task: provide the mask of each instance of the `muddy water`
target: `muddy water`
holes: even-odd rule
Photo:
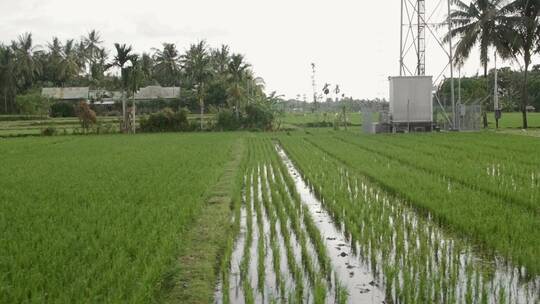
[[[509,262],[502,259],[481,255],[465,242],[454,238],[442,230],[428,218],[420,217],[405,203],[387,194],[358,176],[350,176],[346,168],[337,166],[333,163],[326,165],[324,157],[320,162],[312,165],[317,173],[313,178],[326,182],[327,187],[332,188],[325,197],[331,200],[322,204],[326,207],[336,205],[336,200],[340,200],[337,210],[342,220],[351,220],[359,240],[351,242],[352,251],[358,253],[353,260],[364,269],[369,269],[365,276],[377,278],[373,282],[384,290],[386,302],[418,303],[423,302],[476,303],[538,303],[540,295],[540,278],[527,278],[524,270],[511,266]],[[312,189],[308,186],[283,150],[278,145],[277,150],[297,184],[297,188],[307,202],[311,201]],[[331,225],[320,228],[323,232],[342,225]],[[321,204],[316,201],[310,209],[317,210]],[[355,289],[348,288],[351,297],[355,297]],[[334,174],[326,174],[332,170]]]
[[[317,227],[320,231],[325,241],[326,248],[329,255],[336,278],[348,291],[349,295],[348,299],[349,303],[383,303],[385,298],[383,293],[367,265],[361,262],[361,258],[356,253],[350,239],[342,229],[341,225],[335,223],[330,215],[324,208],[321,202],[315,195],[308,184],[304,180],[284,151],[278,146],[276,148],[280,157],[287,167],[288,172],[295,182],[296,190],[300,196],[303,203],[314,219]],[[328,300],[332,299],[331,295]]]

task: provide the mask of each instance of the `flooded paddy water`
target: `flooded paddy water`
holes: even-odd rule
[[[277,162],[265,158],[248,168],[244,180],[243,204],[240,209],[239,223],[240,231],[236,239],[230,260],[226,286],[220,282],[215,295],[215,303],[492,303],[538,303],[540,296],[540,278],[528,278],[525,270],[512,266],[509,262],[491,255],[483,255],[465,242],[444,231],[427,216],[420,216],[404,202],[386,193],[360,176],[352,174],[346,168],[327,163],[324,170],[311,176],[313,180],[331,180],[332,182],[315,186],[308,182],[310,175],[301,173],[282,148],[277,145],[267,153],[278,153]]]

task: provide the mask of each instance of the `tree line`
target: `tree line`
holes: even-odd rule
[[[149,85],[179,86],[181,94],[180,98],[186,105],[199,110],[202,116],[207,107],[227,108],[233,111],[238,119],[248,103],[263,103],[268,100],[264,92],[264,79],[257,77],[243,55],[232,52],[227,44],[217,48],[210,47],[204,40],[192,44],[182,53],[174,43],[163,43],[161,48],[154,48],[150,52],[136,53],[131,45],[115,43],[113,51],[105,49],[100,33],[95,29],[78,39],[70,39],[63,41],[54,36],[44,47],[35,44],[31,33],[24,33],[8,44],[0,43],[0,97],[2,101],[0,113],[9,114],[19,113],[21,108],[16,101],[17,96],[36,92],[43,87],[51,87],[88,86],[92,88],[122,91],[124,98],[129,98],[141,87]],[[270,97],[275,99],[275,94]]]
[[[494,92],[495,72],[495,68],[488,71],[487,76],[479,75],[475,75],[459,79],[459,84],[455,88],[457,97],[455,101],[464,104],[479,104],[485,109],[493,108],[493,95],[486,96],[487,92]],[[507,67],[497,68],[497,78],[499,102],[500,109],[505,112],[512,112],[521,111],[521,106],[524,72]],[[533,106],[536,112],[540,110],[540,65],[534,65],[529,72],[527,84],[528,101],[528,105]],[[450,94],[451,88],[449,79],[446,79],[439,88],[437,93],[442,103],[448,107],[450,104]]]

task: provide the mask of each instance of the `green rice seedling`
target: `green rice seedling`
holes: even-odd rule
[[[247,186],[246,189],[247,204],[246,202],[246,239],[243,254],[242,260],[240,266],[240,274],[242,285],[242,287],[246,303],[254,303],[254,296],[253,291],[250,280],[249,273],[249,268],[251,257],[251,250],[253,239],[253,212],[254,188],[253,184],[254,180],[254,170],[249,171]]]
[[[514,203],[525,207],[536,213],[540,213],[540,188],[531,183],[531,175],[534,171],[530,165],[521,165],[515,162],[494,164],[494,160],[490,158],[476,159],[462,155],[455,156],[461,151],[450,151],[449,157],[441,158],[440,154],[436,154],[431,152],[436,146],[421,151],[422,161],[418,161],[419,157],[418,152],[398,145],[390,145],[387,141],[375,140],[370,146],[358,145],[361,147],[397,160],[403,163],[444,177],[448,180],[473,189],[480,190],[495,197],[503,197],[507,203]],[[347,137],[346,142],[352,142],[352,138]],[[453,166],[458,161],[462,166]]]
[[[257,285],[258,291],[264,294],[265,272],[265,255],[266,257],[265,248],[265,239],[262,216],[261,205],[263,203],[261,198],[263,194],[262,193],[263,188],[261,186],[261,168],[259,165],[256,171],[256,181],[254,199],[254,204],[257,221],[258,232],[257,257],[258,255],[257,272],[258,278]]]
[[[160,134],[129,136],[66,136],[46,138],[26,138],[3,140],[0,144],[2,163],[0,171],[0,242],[1,246],[0,279],[0,303],[42,302],[46,301],[60,303],[79,301],[136,303],[157,301],[174,286],[174,277],[179,256],[187,247],[185,236],[206,207],[205,200],[207,194],[223,174],[225,165],[230,161],[238,134],[225,133],[221,134]],[[214,153],[216,145],[220,147],[220,153]]]
[[[492,195],[458,183],[452,183],[450,192],[448,182],[429,171],[418,169],[411,165],[365,149],[358,149],[356,145],[330,138],[309,138],[309,143],[364,174],[387,190],[391,192],[406,196],[420,212],[432,214],[434,220],[446,226],[459,227],[457,231],[479,243],[495,249],[504,256],[526,266],[529,273],[535,273],[538,261],[534,256],[534,252],[538,251],[540,245],[533,236],[540,227],[540,222],[536,219],[536,215],[515,204],[509,204]],[[478,204],[468,204],[471,200],[479,202]],[[495,228],[498,233],[493,233]],[[382,162],[387,166],[381,166]]]
[[[317,304],[322,304],[326,303],[326,299],[327,293],[326,286],[325,282],[321,280],[317,280],[316,285],[315,283],[314,298],[314,303]]]
[[[302,171],[302,175],[315,185],[316,191],[327,208],[334,209],[334,214],[342,214],[344,224],[359,227],[348,230],[352,233],[358,235],[357,241],[363,243],[367,250],[361,248],[363,254],[368,256],[374,274],[380,273],[386,278],[392,273],[396,273],[399,277],[394,285],[392,295],[406,303],[422,300],[432,301],[440,295],[443,302],[465,302],[465,292],[460,292],[462,286],[460,282],[465,282],[463,269],[460,265],[460,256],[465,249],[460,241],[451,243],[449,248],[447,240],[441,242],[446,236],[428,214],[427,221],[405,210],[411,205],[400,206],[388,203],[385,194],[378,191],[373,191],[374,187],[361,185],[352,187],[356,182],[351,182],[350,169],[344,171],[341,166],[348,166],[343,161],[328,154],[319,147],[313,148],[310,142],[304,143],[300,140],[292,138],[285,140],[280,140]],[[485,270],[481,267],[475,267],[472,277],[475,278]],[[472,293],[478,298],[479,289],[472,288]],[[351,198],[359,199],[365,203],[353,202]],[[355,195],[348,195],[354,187]],[[466,256],[471,256],[471,252],[465,252]],[[378,203],[368,203],[371,199]],[[381,269],[380,265],[388,265]],[[393,221],[387,221],[391,216]]]
[[[341,284],[336,273],[335,272],[333,278],[335,283],[335,296],[334,303],[339,304],[346,304],[348,300],[349,293],[346,287]]]

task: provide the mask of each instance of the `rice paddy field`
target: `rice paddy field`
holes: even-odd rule
[[[536,137],[491,132],[376,135],[362,135],[354,128],[338,131],[327,128],[313,128],[287,132],[265,133],[214,133],[83,136],[0,139],[0,232],[0,303],[36,302],[219,303],[536,303],[540,302],[540,142]],[[217,244],[208,250],[206,244]]]
[[[48,118],[39,119],[41,118],[37,116],[29,118],[30,117],[7,115],[0,115],[0,137],[12,137],[35,136],[40,135],[43,129],[48,128],[55,128],[57,135],[69,135],[81,133],[83,132],[79,119],[76,117]],[[98,123],[95,127],[95,129],[99,128],[99,133],[119,133],[120,117],[112,116],[100,116],[97,118]],[[190,114],[187,118],[191,121],[195,121],[200,119],[199,114]],[[206,114],[203,118],[207,121],[211,121],[215,118],[213,114]]]
[[[235,136],[228,134],[198,134],[188,135],[162,134],[158,136],[66,136],[50,138],[21,138],[0,140],[1,169],[0,176],[0,303],[66,303],[77,302],[100,303],[147,303],[156,300],[183,245],[183,235],[201,212],[205,195],[223,172],[224,165],[231,157]]]

